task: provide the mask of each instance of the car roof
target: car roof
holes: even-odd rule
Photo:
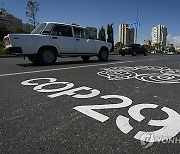
[[[139,44],[130,44],[133,45],[141,45]]]
[[[43,23],[50,24],[55,24],[64,25],[76,27],[85,28],[85,27],[79,25],[74,23],[68,23],[70,24],[65,23],[55,22],[45,22]]]

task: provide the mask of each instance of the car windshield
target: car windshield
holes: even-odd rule
[[[40,25],[31,32],[31,34],[40,34],[45,27],[46,25],[46,23],[44,23]]]

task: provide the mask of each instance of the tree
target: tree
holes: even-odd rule
[[[113,24],[108,24],[107,29],[107,42],[111,43],[112,45],[111,53],[113,50],[114,52],[114,35]]]
[[[118,50],[122,48],[123,44],[121,42],[117,42],[114,47]]]
[[[102,26],[99,30],[98,36],[98,40],[105,41],[106,41],[106,35],[104,27]]]
[[[11,32],[5,27],[6,26],[0,25],[0,39],[1,41],[4,37],[5,36]]]
[[[176,52],[175,48],[172,43],[171,46],[170,46],[168,51],[171,52]]]
[[[159,43],[155,43],[157,44],[154,44],[156,52],[158,52],[159,53],[161,49],[161,44]]]
[[[27,12],[26,10],[26,15],[29,19],[29,23],[33,24],[34,28],[36,28],[36,24],[38,23],[37,18],[37,13],[39,10],[39,3],[35,2],[37,1],[28,0],[26,8]]]
[[[23,29],[19,28],[17,28],[15,32],[16,33],[26,33]]]

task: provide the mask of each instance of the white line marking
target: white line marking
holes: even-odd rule
[[[0,77],[11,76],[20,75],[29,74],[36,73],[47,72],[56,71],[65,70],[74,69],[81,68],[94,67],[99,66],[112,65],[116,64],[131,63],[141,61],[149,61],[164,59],[169,59],[167,58],[160,58],[156,59],[146,59],[142,60],[128,61],[121,62],[111,63],[100,64],[94,65],[87,65],[72,67],[68,67],[56,69],[42,70],[35,71],[23,72],[15,73],[5,74],[1,74]]]

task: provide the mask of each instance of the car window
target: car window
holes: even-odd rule
[[[46,23],[44,23],[40,25],[31,32],[31,34],[40,34],[42,32],[46,25]]]
[[[92,38],[86,29],[74,27],[74,34],[76,38],[80,38],[91,39]]]
[[[141,48],[143,47],[139,44],[138,47]]]
[[[73,37],[72,32],[72,28],[68,26],[58,25],[56,25],[53,29],[51,33],[51,35],[56,36],[60,36]]]

